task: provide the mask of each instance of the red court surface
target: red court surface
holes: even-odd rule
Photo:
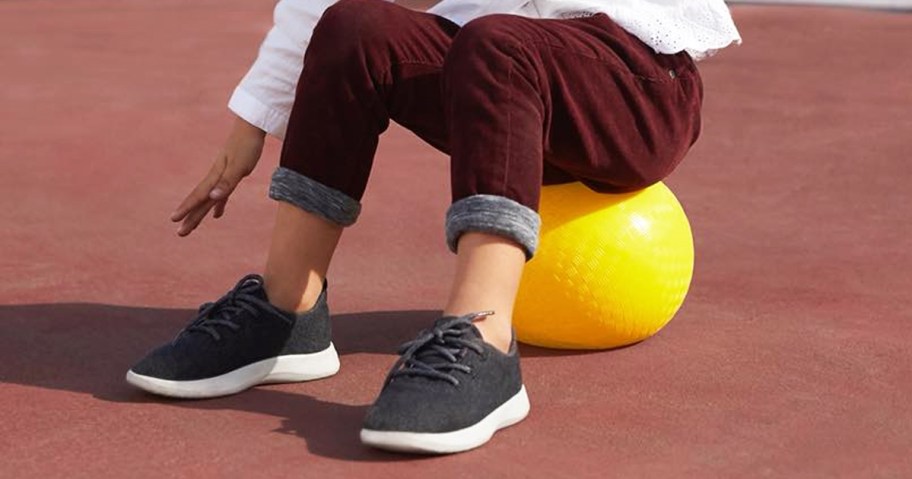
[[[0,341],[0,477],[726,477],[912,478],[912,163],[912,89],[912,15],[843,9],[743,6],[733,8],[746,43],[702,64],[706,88],[704,136],[669,182],[688,212],[695,233],[697,257],[693,289],[678,316],[654,338],[632,347],[606,352],[569,353],[524,347],[524,373],[533,408],[528,419],[472,453],[433,458],[404,457],[366,449],[356,439],[361,419],[393,361],[395,347],[433,319],[444,302],[454,265],[442,239],[443,216],[449,200],[446,159],[398,127],[385,135],[361,221],[346,234],[331,273],[331,302],[343,367],[337,377],[312,383],[263,387],[225,399],[182,402],[157,399],[131,389],[122,381],[126,369],[151,347],[173,336],[200,303],[220,296],[242,273],[262,270],[274,207],[265,194],[279,145],[271,143],[257,172],[236,193],[225,217],[180,240],[167,216],[207,168],[231,120],[224,105],[271,22],[272,1],[8,0],[0,3]]]

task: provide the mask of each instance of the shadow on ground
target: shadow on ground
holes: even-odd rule
[[[99,400],[120,403],[153,403],[205,410],[230,409],[271,415],[282,419],[283,425],[277,432],[296,435],[305,439],[311,452],[324,456],[348,460],[381,461],[420,459],[406,456],[389,454],[363,447],[349,431],[357,431],[366,412],[366,406],[334,403],[269,387],[257,388],[235,396],[201,401],[178,401],[155,397],[131,388],[122,380],[126,370],[151,348],[171,339],[195,314],[194,310],[143,308],[85,303],[0,306],[0,382],[90,394]],[[341,356],[363,353],[384,354],[383,360],[391,366],[398,345],[409,339],[439,316],[438,310],[353,313],[333,316],[334,342]],[[527,357],[578,354],[523,345],[520,352]]]

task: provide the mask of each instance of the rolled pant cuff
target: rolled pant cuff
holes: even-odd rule
[[[321,216],[331,222],[341,226],[349,226],[355,223],[360,213],[361,206],[358,201],[341,192],[285,167],[279,167],[273,174],[269,192],[270,198],[289,203],[311,213]]]
[[[532,258],[537,247],[541,221],[537,212],[509,198],[492,195],[473,195],[457,201],[450,206],[446,216],[446,238],[449,249],[455,253],[460,236],[467,232],[480,232],[505,237],[514,241],[522,247],[528,260]]]

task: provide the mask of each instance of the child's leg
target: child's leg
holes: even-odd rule
[[[334,250],[344,226],[354,223],[360,210],[359,202],[366,187],[379,137],[392,119],[409,128],[436,147],[444,148],[446,134],[440,88],[444,58],[458,27],[446,20],[379,0],[343,0],[327,10],[317,26],[307,53],[281,156],[281,165],[273,178],[270,197],[281,200],[265,275],[269,300],[283,309],[299,311],[307,310],[317,298]]]
[[[629,191],[647,186],[666,176],[681,159],[699,132],[700,84],[692,63],[686,55],[658,56],[603,15],[575,20],[533,20],[514,16],[496,15],[472,21],[459,32],[447,57],[444,79],[452,161],[453,203],[446,222],[449,246],[458,252],[459,270],[446,311],[453,314],[492,309],[497,313],[477,323],[487,340],[504,351],[509,337],[512,308],[524,260],[534,254],[539,229],[538,204],[541,183],[578,179],[601,191]]]
[[[446,52],[458,27],[446,20],[379,0],[343,0],[327,10],[315,30],[306,57],[282,153],[281,166],[274,174],[269,196],[280,200],[265,277],[249,274],[221,299],[202,305],[195,319],[174,339],[151,352],[128,372],[127,381],[153,393],[179,397],[209,397],[231,394],[261,383],[311,380],[335,374],[340,365],[331,338],[330,320],[323,280],[344,226],[356,222],[378,139],[392,118],[436,146],[444,145],[446,133],[441,96],[441,73]]]
[[[307,311],[316,303],[322,289],[322,284],[327,272],[331,259],[342,233],[342,227],[320,216],[308,212],[286,203],[279,203],[264,276],[265,287],[270,303],[285,311]]]
[[[510,347],[512,336],[512,316],[513,306],[526,259],[523,249],[513,241],[501,236],[472,232],[468,232],[460,237],[456,273],[444,314],[456,316],[484,310],[494,311],[494,314],[474,322],[485,340],[501,351],[506,352]]]

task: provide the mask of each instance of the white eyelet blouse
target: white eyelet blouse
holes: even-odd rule
[[[686,51],[695,59],[700,60],[727,46],[741,42],[741,37],[723,0],[444,0],[427,11],[462,25],[475,18],[496,13],[514,14],[532,18],[565,18],[605,12],[616,23],[659,53],[668,54]],[[294,96],[296,83],[302,67],[303,55],[315,26],[325,10],[338,0],[279,0],[274,12],[274,25],[262,44],[257,58],[234,92],[228,106],[235,114],[273,136],[283,139]]]

